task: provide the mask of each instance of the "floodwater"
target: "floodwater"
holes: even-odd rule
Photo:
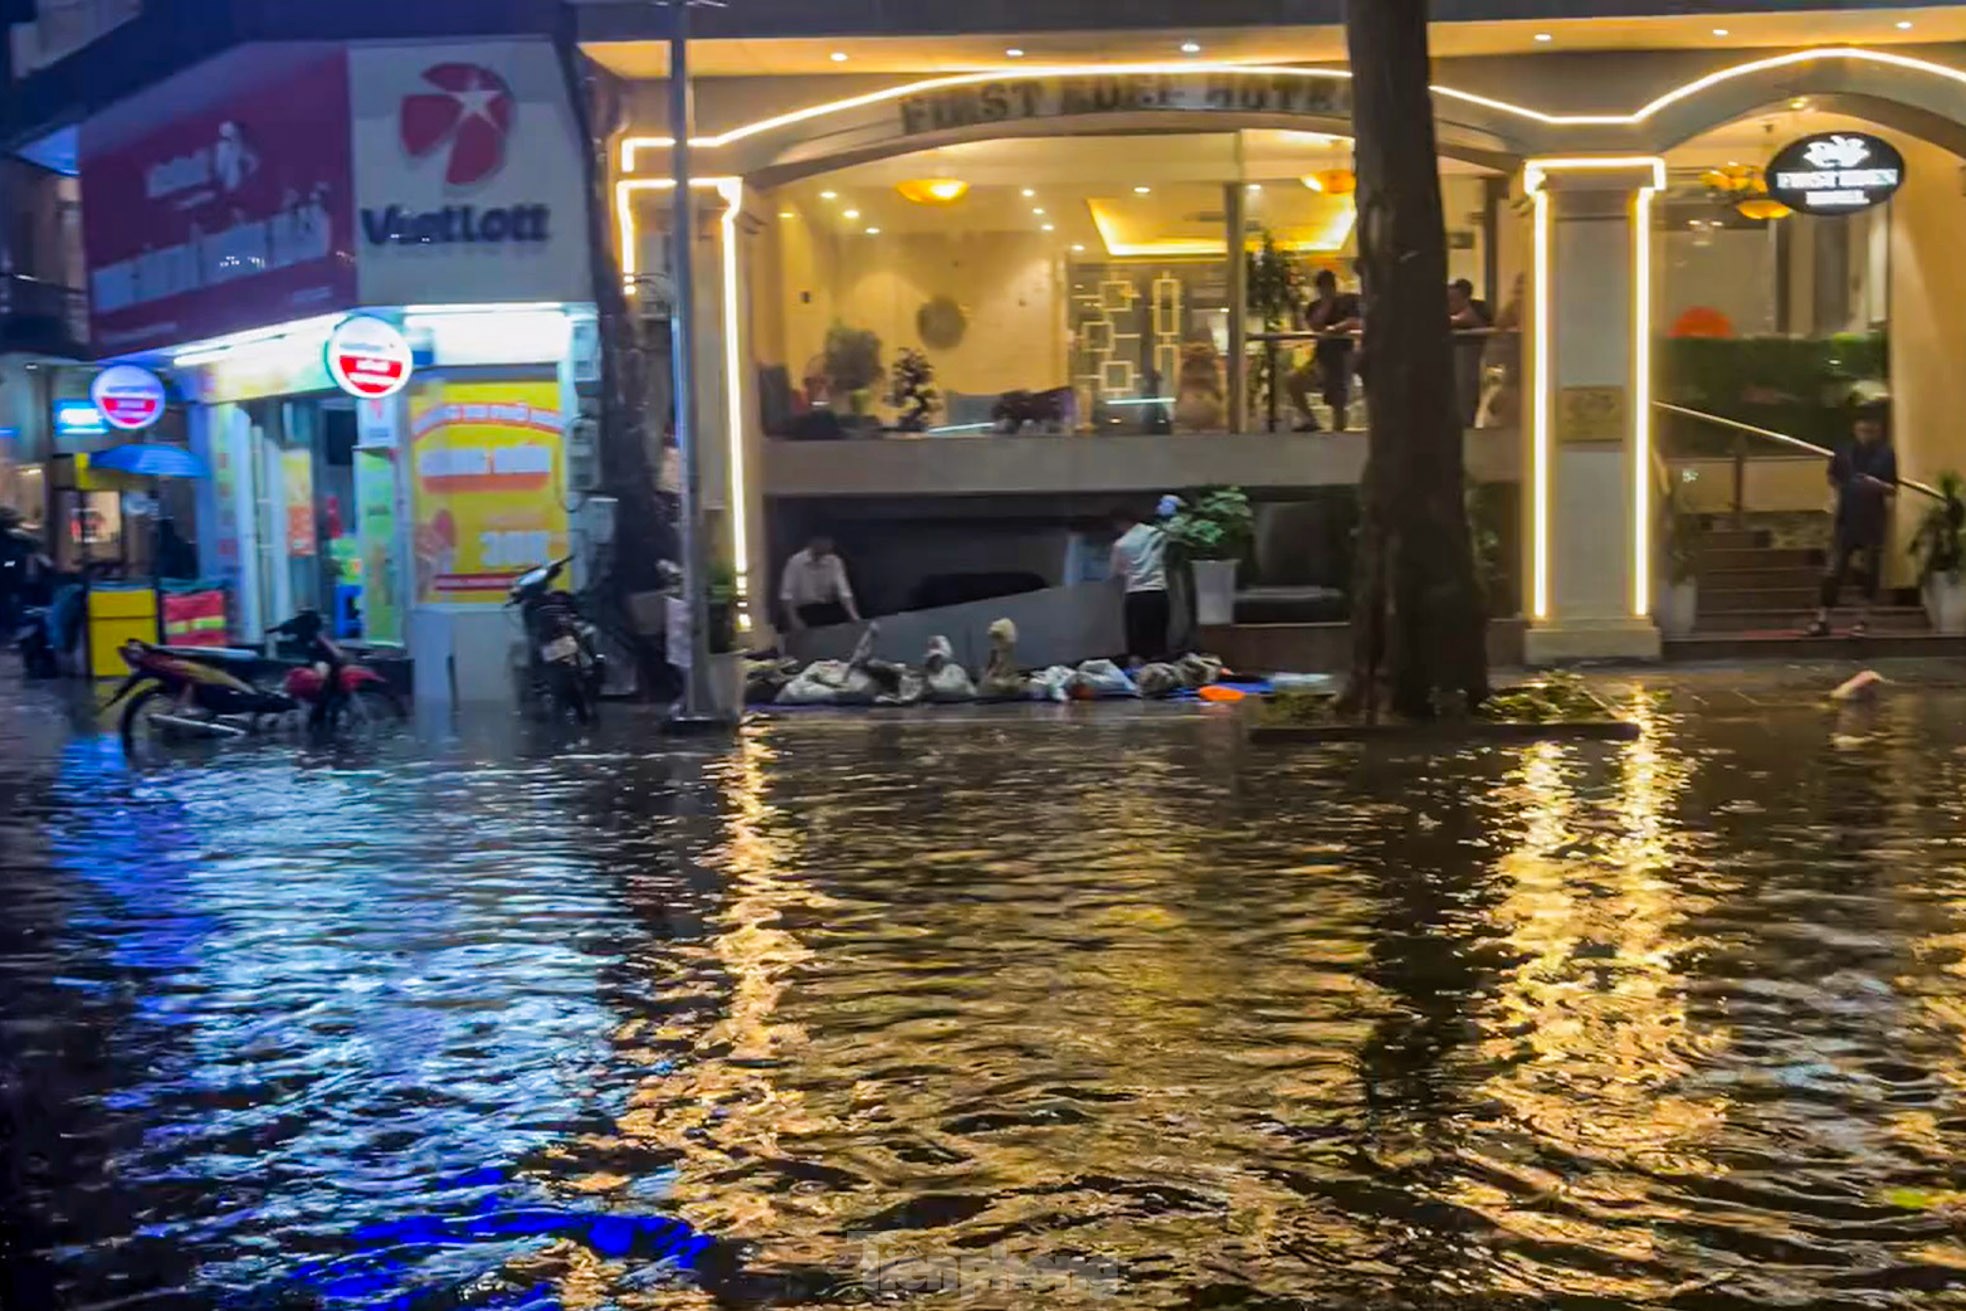
[[[4,679],[0,701],[0,1308],[665,1308],[838,1306],[1204,1308],[1865,1308],[1966,1306],[1966,692],[1901,685],[1872,708],[1825,708],[1827,677],[1634,680],[1608,690],[1646,729],[1638,743],[1491,747],[1450,756],[1246,746],[1226,715],[1100,709],[783,720],[748,728],[735,746],[653,744],[647,720],[617,721],[586,743],[428,733],[355,758],[257,742],[138,772],[71,712]]]

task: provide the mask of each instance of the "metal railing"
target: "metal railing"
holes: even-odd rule
[[[1737,435],[1731,458],[1733,481],[1731,509],[1736,526],[1744,524],[1747,511],[1746,483],[1750,449],[1748,438],[1756,436],[1826,460],[1834,457],[1834,450],[1791,435],[1744,422],[1666,402],[1654,401],[1654,406],[1660,410],[1726,428]],[[1900,478],[1897,484],[1943,503],[1947,498],[1939,490],[1917,480]]]

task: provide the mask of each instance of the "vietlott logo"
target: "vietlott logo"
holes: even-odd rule
[[[445,185],[453,190],[478,186],[498,175],[504,166],[509,138],[517,120],[518,103],[508,83],[496,71],[474,64],[449,61],[423,70],[422,87],[404,96],[398,112],[398,133],[404,154],[413,161],[429,161],[441,155]],[[540,204],[489,206],[454,204],[425,210],[394,204],[381,208],[364,207],[361,217],[365,237],[370,245],[425,245],[539,243],[550,240],[550,206]]]

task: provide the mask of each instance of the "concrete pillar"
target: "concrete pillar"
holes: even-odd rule
[[[1534,197],[1527,460],[1530,481],[1525,498],[1529,618],[1525,655],[1532,665],[1589,659],[1657,660],[1661,653],[1661,635],[1652,620],[1651,206],[1664,184],[1664,162],[1648,158],[1530,161],[1524,186]]]

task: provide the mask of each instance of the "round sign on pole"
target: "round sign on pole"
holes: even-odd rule
[[[97,374],[91,386],[91,398],[103,421],[118,430],[137,431],[153,426],[163,415],[167,401],[166,390],[161,380],[148,370],[132,365],[114,365]]]
[[[330,375],[341,390],[360,399],[373,400],[389,397],[402,390],[410,380],[413,364],[412,350],[401,332],[392,325],[373,316],[357,315],[344,320],[331,332],[326,348],[326,362]]]
[[[1769,195],[1796,212],[1832,215],[1857,212],[1888,200],[1902,185],[1906,166],[1900,151],[1882,138],[1859,132],[1829,132],[1802,138],[1779,151],[1765,171]]]

